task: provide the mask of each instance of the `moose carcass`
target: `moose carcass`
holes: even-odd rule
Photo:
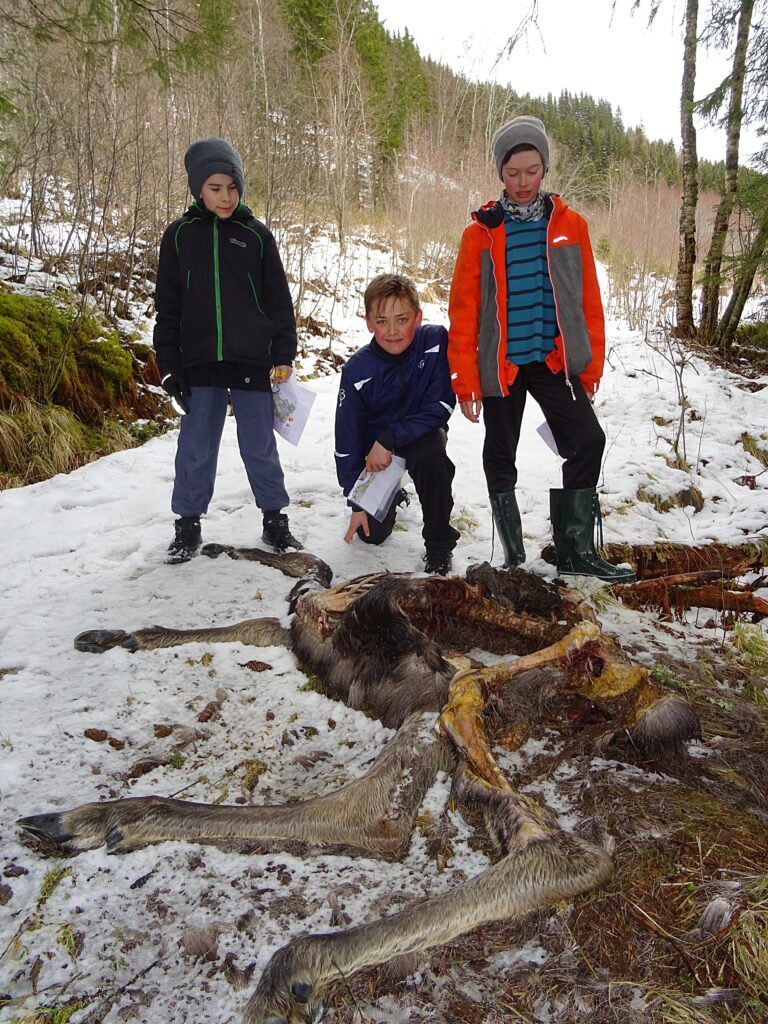
[[[486,707],[491,701],[495,718],[522,724],[539,714],[564,712],[574,701],[588,701],[598,712],[572,742],[594,748],[625,734],[650,755],[675,756],[687,739],[700,735],[698,720],[683,696],[662,691],[601,632],[574,592],[560,591],[519,570],[499,574],[486,565],[471,568],[465,580],[381,574],[354,579],[328,590],[329,569],[309,556],[289,556],[269,562],[300,578],[292,593],[295,615],[289,635],[276,620],[255,619],[222,629],[182,631],[154,627],[134,632],[98,630],[79,635],[75,646],[93,652],[119,644],[133,651],[175,645],[190,641],[240,640],[250,644],[289,643],[300,660],[320,679],[327,694],[375,714],[396,733],[365,777],[311,801],[269,806],[217,806],[156,797],[108,801],[20,819],[21,828],[37,842],[62,852],[75,852],[105,844],[113,854],[163,840],[215,841],[288,841],[395,858],[406,852],[419,806],[440,769],[453,770],[453,799],[474,814],[480,810],[499,858],[488,870],[449,892],[375,922],[340,931],[296,937],[272,957],[246,1010],[247,1024],[318,1021],[325,987],[335,978],[404,953],[414,953],[442,943],[487,921],[520,916],[598,886],[611,876],[612,864],[606,838],[565,832],[547,809],[513,788],[495,760],[487,734]],[[460,651],[482,646],[513,656],[488,668],[469,659]],[[263,560],[260,552],[241,548],[230,555]]]

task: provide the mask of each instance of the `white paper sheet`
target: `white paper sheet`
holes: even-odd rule
[[[379,521],[384,519],[399,488],[405,468],[405,459],[395,455],[387,468],[371,474],[364,469],[348,496],[350,500]]]
[[[298,384],[291,378],[276,385],[273,389],[274,419],[273,425],[276,432],[291,444],[298,445],[308,420],[311,409],[316,397],[316,393],[307,387]]]
[[[537,431],[547,445],[556,455],[560,454],[550,426],[545,420],[537,429]]]

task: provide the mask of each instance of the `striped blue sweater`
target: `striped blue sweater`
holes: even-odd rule
[[[554,339],[558,332],[553,291],[548,269],[546,243],[547,219],[523,222],[514,220],[505,214],[507,294],[507,359],[518,367],[531,362],[543,361],[554,348]]]

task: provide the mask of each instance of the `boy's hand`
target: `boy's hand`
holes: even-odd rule
[[[469,400],[460,402],[461,412],[467,419],[474,423],[478,423],[482,406],[482,402],[478,400]]]
[[[361,510],[353,512],[350,518],[348,528],[344,538],[345,543],[350,543],[356,534],[358,529],[362,527],[365,536],[370,536],[370,530],[368,522],[368,517],[366,512]]]
[[[390,464],[392,460],[392,453],[381,445],[379,442],[375,442],[367,456],[365,465],[368,472],[378,472],[387,468]]]
[[[175,410],[181,415],[189,413],[189,406],[186,398],[192,394],[184,375],[180,370],[166,374],[161,381],[161,385],[168,395]]]
[[[293,367],[287,365],[274,366],[273,377],[275,385],[288,380],[291,376]]]

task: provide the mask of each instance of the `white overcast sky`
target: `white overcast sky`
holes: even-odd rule
[[[665,4],[650,30],[643,10],[630,15],[631,0],[616,0],[616,11],[612,19],[611,0],[539,0],[539,33],[532,29],[511,55],[496,63],[504,40],[512,35],[531,0],[515,3],[499,0],[374,0],[383,24],[393,33],[408,29],[423,56],[430,56],[479,80],[495,79],[519,92],[541,97],[566,90],[608,100],[614,108],[620,107],[626,128],[642,124],[648,137],[673,141],[680,148],[679,98],[682,63],[682,0]],[[723,54],[700,49],[696,96],[704,94],[725,76],[728,60]],[[698,125],[698,155],[715,160],[724,159],[725,147],[723,132]],[[755,134],[748,129],[742,132],[740,159],[743,164],[758,147]],[[700,4],[700,29],[707,5]]]

